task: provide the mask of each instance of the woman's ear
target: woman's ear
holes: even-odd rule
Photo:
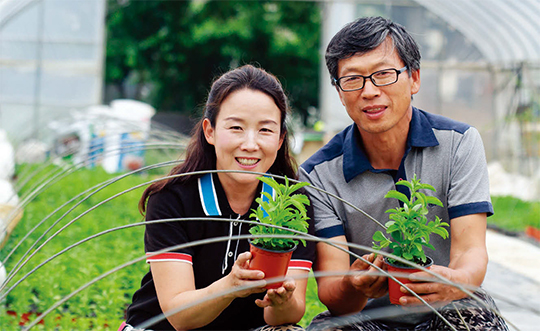
[[[282,134],[279,140],[279,143],[278,150],[281,149],[283,143],[285,138],[286,134]]]
[[[211,124],[209,119],[207,118],[206,117],[203,121],[202,125],[205,137],[207,141],[210,145],[214,145],[214,129]]]

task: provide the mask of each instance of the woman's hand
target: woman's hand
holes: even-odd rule
[[[287,279],[283,282],[282,286],[276,289],[269,289],[266,294],[263,300],[258,299],[254,302],[260,307],[263,308],[271,306],[275,307],[280,306],[286,303],[291,299],[296,288],[296,282],[292,279]]]
[[[230,273],[225,277],[229,288],[232,288],[246,286],[253,286],[249,288],[235,292],[230,295],[236,297],[246,297],[255,293],[261,293],[265,291],[266,281],[262,280],[265,276],[263,272],[258,270],[249,270],[249,261],[252,257],[250,252],[245,252],[240,254],[234,264]]]

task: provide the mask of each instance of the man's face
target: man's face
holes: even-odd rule
[[[396,83],[390,85],[377,87],[367,78],[364,87],[360,90],[345,92],[337,87],[340,98],[342,103],[362,134],[379,134],[391,131],[402,132],[407,132],[412,112],[411,101],[411,96],[419,91],[420,83],[420,73],[418,69],[409,76],[409,71],[405,71],[399,75]],[[374,72],[385,69],[400,69],[405,66],[394,47],[392,40],[388,38],[379,47],[362,55],[357,55],[338,61],[338,78],[350,75],[359,75],[368,76]]]

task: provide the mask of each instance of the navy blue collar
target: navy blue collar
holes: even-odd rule
[[[361,137],[358,128],[354,124],[347,129],[343,145],[343,171],[345,179],[348,182],[360,174],[366,171],[380,172],[382,170],[375,170],[371,165],[361,145]],[[407,141],[406,153],[403,158],[404,159],[412,147],[422,148],[440,145],[433,132],[433,128],[423,111],[413,107],[412,114]]]

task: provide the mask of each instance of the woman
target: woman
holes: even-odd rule
[[[150,272],[143,278],[141,288],[134,294],[133,301],[127,311],[127,325],[123,330],[128,330],[157,315],[241,286],[256,285],[252,288],[220,296],[174,314],[148,328],[154,330],[217,329],[251,329],[264,325],[295,324],[304,315],[307,278],[289,279],[278,289],[265,291],[262,271],[248,269],[250,257],[248,240],[233,240],[197,246],[163,254],[149,256]],[[296,178],[294,162],[289,153],[286,119],[288,103],[280,82],[272,75],[249,64],[226,73],[214,82],[208,97],[203,118],[196,127],[187,151],[185,162],[172,170],[171,175],[202,170],[244,170],[276,174]],[[144,192],[139,205],[147,220],[187,217],[220,217],[228,219],[248,219],[252,209],[257,207],[255,200],[261,193],[261,184],[256,175],[224,172],[210,175],[179,177],[151,185]],[[249,234],[249,225],[236,222],[186,221],[173,221],[146,225],[145,246],[147,253],[156,252],[164,248],[208,238]],[[309,269],[315,255],[313,244],[309,242],[307,247],[299,246],[294,253],[288,271],[287,276],[307,276]]]

